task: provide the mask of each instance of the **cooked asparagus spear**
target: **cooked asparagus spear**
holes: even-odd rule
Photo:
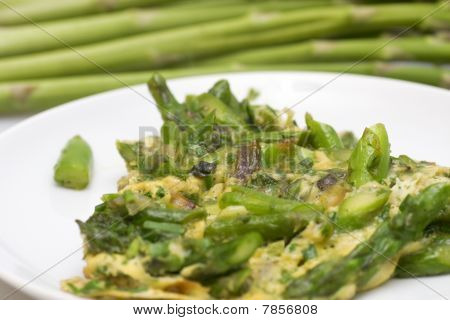
[[[144,221],[149,220],[158,222],[173,223],[179,223],[183,224],[188,223],[192,221],[197,220],[204,218],[206,214],[205,210],[201,209],[185,210],[176,209],[158,208],[148,208],[140,213],[140,217],[137,217],[136,220],[141,219]]]
[[[227,105],[217,98],[211,94],[206,93],[198,96],[199,107],[203,114],[207,115],[213,113],[218,123],[224,125],[232,126],[235,130],[240,131],[245,124],[244,120],[233,110]]]
[[[187,120],[188,112],[183,107],[176,99],[168,87],[166,82],[164,78],[156,72],[148,82],[148,87],[164,120]]]
[[[147,265],[147,270],[154,275],[162,275],[169,272],[181,271],[182,275],[188,278],[194,279],[203,280],[221,275],[238,268],[248,260],[254,252],[262,243],[261,236],[257,233],[247,233],[231,241],[220,244],[213,244],[207,239],[192,239],[181,241],[177,239],[167,242],[161,242],[149,245],[149,252],[150,260]],[[180,255],[180,252],[188,253]]]
[[[256,249],[263,244],[263,240],[260,234],[256,232],[250,232],[233,240],[217,246],[206,252],[204,259],[199,263],[190,266],[181,271],[182,275],[188,278],[200,280],[205,280],[209,278],[228,273],[228,272],[236,269],[246,262],[252,256]]]
[[[211,250],[213,244],[207,239],[173,239],[175,240],[153,243],[147,246],[145,244],[143,249],[148,254],[150,258],[146,268],[150,274],[157,276],[180,271],[184,267],[202,260],[206,251]],[[178,254],[181,252],[185,252],[190,254]]]
[[[87,187],[90,180],[92,164],[92,152],[89,146],[81,137],[77,135],[68,141],[61,154],[54,168],[54,180],[60,185],[67,188],[76,189],[83,189]]]
[[[251,270],[247,268],[240,270],[235,272],[227,276],[222,277],[218,279],[212,284],[210,293],[213,297],[221,299],[229,299],[241,295],[247,289],[249,280],[251,275]]]
[[[387,177],[390,165],[390,145],[385,127],[381,124],[377,124],[369,128],[366,128],[361,138],[358,142],[351,156],[349,163],[349,181],[358,187],[370,181],[376,181],[380,182]]]
[[[213,239],[219,241],[230,239],[234,239],[238,235],[249,232],[258,232],[267,241],[273,241],[283,239],[288,239],[301,230],[306,227],[310,220],[301,213],[291,212],[261,215],[250,213],[248,215],[217,218],[208,225],[205,231],[205,236]]]
[[[390,221],[383,222],[368,241],[360,244],[347,256],[339,260],[324,262],[311,270],[303,276],[291,282],[284,293],[284,298],[295,299],[322,298],[350,298],[358,291],[377,286],[389,279],[394,271],[398,253],[406,244],[420,239],[426,226],[438,217],[441,211],[448,204],[450,197],[450,183],[436,183],[424,189],[416,196],[408,195],[401,205],[399,213]],[[347,287],[348,291],[344,296],[339,296],[339,290]],[[385,264],[392,265],[393,268],[381,270]]]
[[[139,142],[116,141],[116,147],[121,157],[125,160],[128,170],[137,169],[139,164],[138,163],[139,155],[141,147],[141,143]]]
[[[143,195],[127,190],[117,194],[107,194],[102,197],[103,203],[98,206],[98,210],[95,212],[105,212],[105,210],[109,212],[116,212],[125,213],[133,217],[130,219],[133,224],[142,225],[148,221],[168,223],[186,224],[195,220],[203,218],[207,215],[203,208],[185,209],[160,207],[152,202],[158,195],[147,194]]]
[[[209,91],[209,93],[214,96],[220,100],[231,109],[239,116],[245,120],[247,119],[246,115],[246,111],[243,107],[239,102],[232,92],[228,81],[224,80],[219,80],[221,81],[216,82],[213,87]]]
[[[425,241],[424,248],[414,253],[401,257],[398,264],[395,275],[402,278],[409,277],[427,276],[443,274],[450,272],[450,235],[445,233],[438,233],[430,236]]]
[[[255,214],[277,214],[289,212],[293,212],[303,214],[308,219],[312,219],[321,213],[321,208],[316,205],[302,202],[284,199],[268,195],[242,186],[235,185],[231,187],[232,191],[223,194],[219,201],[219,207],[223,208],[234,205],[242,205],[246,207],[246,209]]]
[[[225,193],[219,201],[219,206],[223,208],[234,205],[244,205],[249,212],[249,214],[238,216],[220,217],[210,223],[205,230],[205,234],[209,237],[219,240],[232,238],[240,234],[253,231],[259,232],[265,240],[276,240],[285,238],[289,238],[306,226],[310,221],[316,221],[323,224],[325,229],[325,225],[329,225],[329,220],[323,214],[320,208],[315,205],[275,197],[243,187],[237,186],[232,186],[232,192]]]
[[[336,222],[338,226],[344,229],[354,229],[362,227],[370,223],[375,214],[383,207],[388,200],[390,193],[390,189],[377,185],[372,185],[366,190],[361,190],[348,197],[340,204],[337,216],[337,220]]]
[[[315,121],[310,114],[307,113],[305,116],[305,120],[309,130],[311,131],[311,136],[310,136],[313,147],[318,148],[332,149],[339,148],[343,148],[342,142],[339,136],[336,132],[331,126]]]

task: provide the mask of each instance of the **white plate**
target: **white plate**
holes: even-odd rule
[[[115,150],[115,139],[137,139],[142,126],[159,128],[161,121],[156,108],[140,95],[129,89],[122,89],[75,101],[30,118],[0,135],[0,277],[14,286],[21,286],[28,283],[22,290],[35,298],[74,298],[58,289],[60,280],[82,274],[83,266],[80,235],[74,219],[87,219],[103,193],[114,192],[117,180],[126,173],[124,164]],[[365,127],[380,121],[385,124],[389,133],[394,154],[406,154],[418,159],[432,160],[444,165],[450,165],[450,125],[450,91],[406,82],[361,76],[346,75],[340,77],[295,108],[301,124],[305,110],[311,112],[318,120],[332,124],[338,130],[352,130],[359,135]],[[261,94],[260,100],[279,108],[291,106],[337,75],[324,73],[273,72],[254,72],[203,76],[171,80],[169,85],[180,99],[189,93],[199,93],[209,88],[217,79],[224,78],[230,80],[233,89],[240,97],[244,96],[249,88],[256,88]],[[94,166],[95,173],[89,188],[84,191],[72,191],[57,187],[52,180],[53,166],[65,142],[75,134],[81,134],[90,144],[94,152],[95,161]],[[450,275],[413,280],[394,280],[381,287],[358,297],[370,299],[441,299],[437,292],[450,298]],[[150,99],[146,86],[134,87],[140,93]]]

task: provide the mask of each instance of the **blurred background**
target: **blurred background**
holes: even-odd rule
[[[104,91],[146,82],[154,69],[168,77],[172,77],[229,71],[274,70],[299,70],[355,73],[407,80],[450,89],[450,0],[440,1],[362,0],[358,1],[332,0],[0,0],[0,129],[6,127],[30,114],[76,99]]]

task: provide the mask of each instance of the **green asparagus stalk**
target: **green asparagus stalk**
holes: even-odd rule
[[[121,156],[124,160],[126,164],[128,170],[133,170],[138,168],[138,160],[141,147],[141,145],[139,142],[117,141],[116,142],[116,148]]]
[[[221,275],[238,268],[248,260],[254,252],[262,243],[261,236],[257,233],[247,233],[231,241],[217,244],[211,242],[208,238],[198,239],[173,239],[168,241],[156,242],[142,248],[150,256],[150,260],[147,265],[147,271],[151,274],[157,276],[180,271],[185,277],[194,279],[201,280]],[[136,247],[135,244],[139,245],[139,239],[130,244],[130,247]],[[190,254],[179,254],[185,252]],[[131,251],[139,251],[140,249]]]
[[[138,219],[156,221],[154,222],[175,223],[179,223],[183,224],[206,217],[205,211],[201,209],[187,210],[168,209],[160,208],[148,208],[143,211],[142,210]]]
[[[189,116],[187,111],[176,99],[168,87],[164,77],[159,74],[154,74],[148,82],[147,84],[150,92],[156,103],[161,115],[165,121],[170,121],[174,117],[185,120]]]
[[[248,143],[253,141],[257,141],[265,143],[272,143],[288,141],[293,141],[294,144],[300,145],[304,143],[309,134],[309,132],[305,130],[303,131],[296,130],[294,131],[289,131],[283,130],[285,131],[277,131],[255,132],[250,132],[242,136],[237,136],[233,142],[238,144],[243,143]]]
[[[163,239],[168,239],[175,238],[184,234],[185,230],[184,226],[179,224],[163,222],[145,221],[142,226],[146,233],[146,239],[152,241],[159,241]]]
[[[235,272],[229,275],[222,277],[218,279],[212,284],[210,292],[213,297],[221,299],[229,299],[240,295],[247,290],[249,280],[251,276],[251,270],[247,268],[240,270]]]
[[[363,227],[365,225],[369,224],[376,213],[384,206],[388,199],[390,194],[390,190],[376,184],[369,187],[368,190],[361,190],[347,198],[340,204],[337,216],[336,224],[341,228],[350,230]]]
[[[245,12],[243,7],[231,7],[218,10],[200,9],[193,14],[189,14],[185,12],[172,10],[138,9],[117,12],[48,23],[42,23],[40,29],[33,25],[5,29],[0,31],[1,40],[0,44],[0,57],[19,55],[64,48],[68,46],[77,46],[92,43],[153,31],[167,29],[209,21],[214,21],[237,16]]]
[[[244,121],[247,120],[246,110],[242,106],[232,92],[228,81],[224,80],[219,80],[209,91],[209,93],[217,98],[230,108],[234,113],[241,117]]]
[[[390,165],[390,146],[386,130],[383,124],[377,124],[369,128],[366,128],[361,139],[358,142],[349,160],[349,173],[348,180],[357,187],[359,187],[370,181],[376,181],[380,182],[387,177]]]
[[[343,144],[339,136],[335,130],[330,125],[322,123],[315,121],[308,112],[305,116],[305,121],[307,126],[311,133],[311,142],[314,148],[337,149],[343,148]]]
[[[235,185],[231,187],[232,191],[224,194],[219,201],[219,207],[223,208],[235,205],[242,205],[251,213],[239,216],[229,216],[221,217],[211,222],[207,227],[205,232],[206,236],[219,240],[232,238],[239,234],[250,232],[257,232],[261,234],[265,240],[277,240],[290,237],[303,228],[311,221],[321,222],[325,224],[328,223],[328,219],[322,216],[321,208],[314,205],[291,200],[282,199],[274,196],[270,196],[260,192],[244,187]]]
[[[92,164],[92,152],[88,144],[79,136],[76,136],[69,140],[69,141],[62,151],[61,155],[56,164],[54,170],[54,180],[60,185],[67,188],[76,189],[83,189],[87,187],[90,180]]]
[[[148,246],[143,246],[146,253],[150,256],[150,260],[147,265],[147,272],[155,276],[160,276],[169,273],[177,272],[186,266],[201,261],[208,251],[211,250],[212,244],[209,239],[183,239],[180,238],[167,241],[152,243]],[[128,251],[140,252],[141,248],[141,240],[138,238],[129,245],[133,250],[128,249]],[[186,255],[180,255],[179,252],[174,252],[173,248],[176,248],[182,252],[190,252]],[[137,246],[137,250],[133,248]]]
[[[332,20],[326,23],[318,22],[309,24],[303,28],[291,27],[256,34],[250,33],[220,39],[218,38],[222,33],[232,29],[229,22],[218,22],[213,25],[221,27],[218,31],[212,24],[188,27],[182,30],[164,31],[156,33],[145,34],[77,48],[76,51],[71,49],[64,49],[47,53],[41,53],[5,59],[0,60],[0,68],[4,71],[0,75],[0,81],[29,78],[43,78],[68,75],[87,74],[108,71],[128,71],[159,68],[246,48],[270,44],[283,43],[295,40],[299,40],[313,36],[320,36],[332,32],[341,21]],[[188,47],[185,43],[186,39],[190,42]]]
[[[236,185],[231,187],[232,191],[223,194],[219,201],[219,207],[223,208],[234,205],[242,205],[246,207],[246,209],[255,214],[277,214],[287,212],[294,212],[303,214],[305,218],[311,220],[319,214],[321,213],[321,208],[313,204],[304,203],[292,200],[283,199],[265,194],[252,189]]]
[[[285,9],[289,9],[304,8],[321,6],[337,4],[342,4],[342,2],[338,0],[311,0],[289,1],[267,0],[251,1],[253,0],[223,0],[219,1],[209,0],[197,0],[195,1],[184,1],[179,3],[175,3],[167,6],[168,8],[181,9],[186,10],[186,9],[215,8],[224,8],[228,6],[246,4],[253,4],[258,3],[258,5],[262,5],[267,8],[275,7],[279,8],[280,6]]]
[[[363,59],[369,61],[415,60],[442,63],[447,63],[450,55],[450,43],[444,39],[437,37],[426,37],[412,37],[400,38],[389,42],[389,38],[379,38],[336,40],[317,40],[269,48],[251,50],[216,58],[206,62],[214,64],[241,63],[245,65],[256,64],[278,64],[281,60],[283,63],[328,62],[349,61]]]
[[[260,234],[256,232],[251,232],[223,244],[216,246],[207,252],[204,259],[199,263],[184,268],[181,272],[182,276],[192,279],[203,280],[227,273],[240,267],[252,256],[256,249],[263,244],[263,240]]]
[[[132,216],[132,223],[138,225],[144,225],[147,221],[157,222],[179,224],[184,224],[207,217],[204,209],[197,208],[188,210],[173,208],[162,208],[154,205],[151,199],[157,198],[157,195],[150,194],[142,195],[126,190],[125,192],[117,194],[107,194],[102,197],[104,202],[100,205],[98,207],[97,211],[108,210],[125,213],[130,216]]]
[[[2,5],[3,6],[6,8],[9,8],[6,5],[14,6],[20,4],[32,2],[34,0],[2,0],[2,2],[0,6],[0,10]]]
[[[0,115],[35,112],[50,108],[67,102],[97,93],[118,88],[147,82],[153,72],[147,72],[124,73],[112,75],[97,75],[26,81],[0,84]],[[380,76],[413,81],[446,88],[450,88],[450,70],[444,67],[435,66],[391,63],[366,62],[355,65],[348,63],[335,63],[271,65],[259,65],[251,66],[241,65],[200,67],[160,71],[165,77],[170,78],[201,74],[235,71],[280,70],[319,71],[344,72]]]
[[[411,254],[402,257],[399,262],[396,271],[396,276],[401,278],[437,275],[450,272],[450,234],[440,233],[430,236],[423,249]]]
[[[274,214],[268,214],[264,215],[252,214],[251,211],[248,215],[217,218],[208,225],[204,235],[218,241],[233,239],[238,235],[249,232],[258,232],[267,241],[274,241],[284,239],[288,239],[306,227],[310,221],[303,213],[289,212]]]
[[[402,248],[409,243],[420,239],[426,226],[439,216],[440,212],[448,203],[450,196],[450,183],[437,183],[426,188],[415,196],[408,196],[400,206],[400,211],[392,220],[382,223],[368,241],[360,244],[347,256],[340,260],[325,262],[312,269],[303,276],[292,281],[287,288],[284,294],[284,298],[293,299],[330,298],[350,298],[358,291],[368,289],[379,285],[390,278],[395,269],[389,272],[383,267],[387,264],[395,266],[396,257]],[[347,288],[347,293],[341,292],[342,296],[338,295],[343,288]]]
[[[31,22],[37,22],[67,18],[71,17],[80,16],[135,7],[163,4],[178,1],[176,0],[115,0],[107,2],[100,0],[47,0],[43,1],[26,2],[8,5],[6,9],[0,11],[0,25],[4,26],[11,25],[27,24]]]
[[[223,102],[220,99],[209,93],[205,93],[198,97],[199,106],[201,111],[205,116],[209,114],[214,114],[216,120],[219,124],[232,126],[234,128],[239,131],[246,125],[243,119],[229,107]]]
[[[210,21],[217,21],[223,19],[237,17],[246,13],[268,11],[275,12],[279,10],[295,9],[294,5],[298,6],[297,2],[266,2],[255,4],[239,4],[216,8],[208,8],[200,7],[194,10],[180,9],[178,7],[158,9],[130,9],[122,11],[53,22],[41,23],[39,28],[33,25],[10,28],[0,31],[1,40],[0,47],[0,57],[18,55],[63,48],[68,45],[72,47],[124,37],[141,33],[167,29]]]
[[[273,14],[265,13],[213,23],[201,24],[186,28],[147,34],[81,47],[74,51],[67,49],[0,60],[0,81],[53,77],[109,71],[114,72],[159,68],[184,62],[188,62],[230,52],[251,48],[286,43],[318,37],[337,35],[350,28],[369,26],[375,30],[385,30],[386,28],[408,26],[433,10],[436,6],[424,4],[410,4],[406,5],[356,6],[341,6],[337,8],[317,8]],[[185,45],[189,40],[189,46]]]

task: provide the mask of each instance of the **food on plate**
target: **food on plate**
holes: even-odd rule
[[[84,189],[88,186],[90,179],[92,167],[92,152],[90,147],[87,142],[77,135],[70,139],[62,151],[60,156],[54,168],[54,180],[60,185],[67,188],[76,189]]]
[[[127,167],[128,174],[119,180],[117,192],[104,195],[88,221],[77,221],[84,239],[86,265],[83,278],[73,278],[63,282],[62,289],[81,296],[95,298],[178,299],[350,299],[360,292],[377,287],[394,276],[407,277],[450,273],[448,229],[450,214],[450,170],[430,162],[416,161],[406,156],[392,157],[386,128],[381,123],[368,127],[358,141],[350,132],[338,133],[329,124],[321,123],[306,113],[304,128],[295,121],[291,110],[276,110],[267,105],[254,102],[258,93],[252,91],[241,101],[233,94],[227,81],[220,80],[208,91],[199,95],[189,95],[182,104],[172,94],[163,78],[157,74],[147,83],[163,119],[160,137],[150,136],[140,141],[117,141],[117,148]]]

